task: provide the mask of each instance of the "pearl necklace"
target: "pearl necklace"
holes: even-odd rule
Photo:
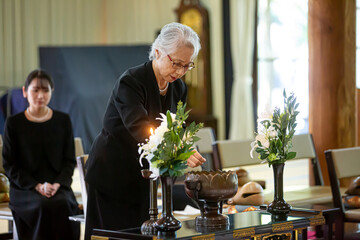
[[[48,108],[50,107],[46,107],[46,111],[45,115],[41,117],[37,117],[31,114],[29,107],[26,110],[27,114],[30,118],[32,120],[38,122],[42,122],[48,120],[51,113],[50,109]]]
[[[160,89],[159,87],[159,92],[162,93],[163,93],[168,89],[169,83],[168,81],[167,84],[165,88],[164,89]]]

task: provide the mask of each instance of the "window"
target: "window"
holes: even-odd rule
[[[294,92],[298,99],[300,112],[297,119],[298,123],[296,134],[304,133],[308,132],[309,98],[308,69],[308,28],[307,24],[308,8],[308,2],[303,0],[296,0],[292,1],[284,0],[258,0],[258,25],[257,29],[258,65],[258,105],[257,110],[258,116],[265,108],[283,107],[283,89],[286,89],[287,93]]]
[[[299,114],[297,120],[298,124],[296,134],[305,133],[309,132],[308,126],[309,104],[309,87],[308,66],[309,62],[308,53],[308,1],[304,0],[258,0],[258,22],[257,33],[258,69],[258,93],[257,91],[258,98],[257,113],[258,115],[267,108],[283,107],[283,89],[286,89],[288,95],[292,90],[297,97],[299,104]],[[309,168],[308,159],[297,161],[290,161],[286,163],[286,169],[284,173],[284,185],[285,189],[298,185],[306,187],[309,183]],[[262,179],[266,181],[267,188],[273,189],[273,176],[271,167],[270,169],[265,163],[263,166],[252,166],[245,168],[249,171],[252,179]]]

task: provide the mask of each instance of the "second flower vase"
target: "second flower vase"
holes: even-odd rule
[[[162,211],[161,218],[155,223],[155,227],[158,231],[165,232],[174,232],[181,228],[181,222],[173,216],[173,207],[172,194],[173,182],[173,178],[169,176],[160,176],[161,183],[162,187]]]
[[[285,214],[289,213],[291,209],[291,205],[287,203],[286,202],[283,198],[283,177],[284,163],[279,163],[281,164],[274,164],[272,165],[273,169],[274,179],[274,199],[268,206],[267,211],[273,214],[278,215]]]

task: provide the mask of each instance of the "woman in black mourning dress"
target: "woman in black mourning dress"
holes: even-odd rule
[[[73,173],[75,165],[74,140],[70,118],[67,114],[52,109],[47,106],[51,98],[53,87],[53,83],[49,74],[41,70],[35,70],[28,75],[23,90],[23,96],[28,99],[29,106],[25,111],[9,117],[6,121],[3,144],[3,165],[10,182],[10,206],[16,226],[19,239],[24,240],[30,239],[37,240],[44,240],[55,239],[64,240],[79,239],[80,233],[80,224],[69,221],[68,216],[78,214],[78,206],[71,187]]]
[[[149,57],[150,61],[125,71],[115,85],[108,103],[103,122],[103,128],[92,145],[86,165],[86,180],[89,184],[88,201],[86,221],[85,239],[90,239],[93,229],[99,229],[116,230],[140,226],[145,220],[149,219],[149,182],[142,177],[137,144],[145,141],[150,135],[150,128],[156,128],[160,122],[154,120],[168,110],[175,113],[178,101],[186,102],[187,94],[187,88],[185,84],[180,78],[189,70],[194,67],[193,61],[196,57],[200,49],[200,44],[198,36],[190,27],[177,23],[171,23],[164,26],[152,45]],[[197,152],[188,159],[188,166],[195,167],[200,165],[206,160]]]

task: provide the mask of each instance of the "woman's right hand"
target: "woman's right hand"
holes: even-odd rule
[[[194,152],[194,154],[190,156],[187,160],[187,165],[192,168],[194,168],[201,165],[205,162],[206,162],[206,160],[197,150],[193,150]]]
[[[50,191],[47,191],[46,185],[47,185],[46,181],[44,184],[38,183],[35,188],[36,191],[38,192],[42,195],[48,198],[50,198],[52,196]]]

